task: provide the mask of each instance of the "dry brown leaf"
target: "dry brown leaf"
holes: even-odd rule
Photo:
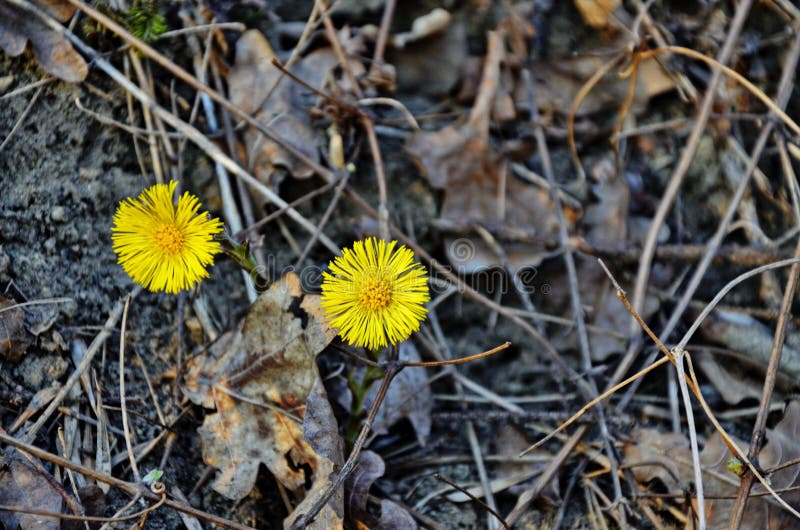
[[[586,24],[594,28],[602,28],[606,27],[613,12],[621,2],[621,0],[574,0],[575,5]]]
[[[800,457],[800,402],[795,401],[788,405],[783,418],[774,429],[767,429],[767,442],[759,454],[759,464],[763,469],[768,470],[778,465]],[[727,469],[727,462],[732,457],[718,433],[713,433],[700,456],[703,469],[712,474],[719,480],[707,480],[704,474],[704,480],[710,483],[704,487],[707,495],[736,497],[740,479]],[[792,515],[770,500],[768,495],[751,498],[748,502],[741,528],[761,528],[772,530],[797,527],[798,522]],[[710,499],[707,503],[708,529],[727,529],[734,504],[734,499]],[[771,487],[776,490],[797,486],[800,467],[794,465],[768,475]],[[800,492],[792,491],[780,494],[789,504],[796,507],[800,501]],[[767,491],[756,481],[751,494],[762,495]],[[737,440],[738,445],[746,452],[747,444]]]
[[[584,55],[575,57],[561,57],[533,63],[530,68],[538,109],[543,113],[568,114],[582,86],[610,59],[593,55]],[[626,99],[629,88],[629,79],[619,77],[613,70],[593,87],[580,103],[576,113],[577,118],[607,110],[617,110]],[[640,113],[652,97],[674,89],[674,82],[654,59],[649,59],[640,62],[631,113],[636,114]],[[517,83],[515,97],[516,101],[524,101],[527,97],[526,88],[523,83]]]
[[[45,477],[26,462],[22,461],[19,457],[13,456],[0,471],[0,503],[59,513],[62,507],[62,498]],[[7,512],[0,510],[0,524],[10,529],[31,530],[59,530],[60,522],[58,518],[48,517],[32,514]]]
[[[335,469],[340,469],[344,462],[344,444],[339,434],[338,425],[321,380],[317,379],[307,399],[305,416],[303,420],[303,436],[319,457],[319,465],[316,471],[313,484],[303,500],[284,522],[284,529],[290,530],[299,518],[307,513],[327,490],[332,481]],[[311,523],[304,527],[311,530],[337,530],[343,528],[344,504],[342,488],[338,489]]]
[[[30,41],[36,60],[45,71],[65,81],[76,83],[84,80],[89,72],[85,61],[64,36],[48,27],[38,19],[4,2],[0,2],[0,46],[8,55],[15,57],[23,53],[27,41]],[[33,0],[34,4],[62,22],[68,20],[77,8],[65,0]]]
[[[16,362],[26,353],[28,348],[32,343],[32,338],[25,328],[24,313],[23,309],[18,307],[11,307],[17,305],[14,300],[0,296],[0,309],[7,308],[11,308],[0,313],[0,357],[12,362]]]
[[[658,479],[670,491],[677,491],[688,484],[687,480],[691,480],[692,472],[691,452],[688,439],[681,433],[666,433],[653,429],[638,429],[632,433],[632,441],[624,446],[624,464],[629,467],[638,482],[645,483]]]
[[[693,356],[694,361],[708,378],[726,403],[737,404],[747,398],[759,399],[762,393],[763,376],[754,378],[752,370],[740,363],[729,363],[724,364],[718,361],[725,359],[718,359],[713,355],[706,353],[699,352]]]
[[[381,500],[381,515],[378,521],[367,509],[369,491],[375,481],[383,476],[386,467],[384,461],[378,454],[371,451],[364,451],[360,454],[358,466],[346,482],[346,508],[348,515],[348,520],[353,520],[358,528],[372,528],[376,530],[391,529],[406,530],[416,530],[418,527],[412,516],[403,508],[389,500],[385,499]]]
[[[723,344],[727,348],[735,352],[741,353],[753,363],[766,367],[770,360],[773,338],[773,334],[769,328],[754,318],[745,314],[728,311],[716,311],[707,317],[700,326],[700,331],[706,339]],[[796,380],[800,375],[800,351],[788,342],[783,346],[780,369],[783,373]]]
[[[309,91],[284,75],[272,62],[276,56],[266,39],[258,30],[253,29],[244,33],[236,43],[235,63],[229,74],[228,81],[230,98],[232,102],[254,116],[258,121],[268,126],[280,137],[314,162],[319,162],[319,154],[316,144],[316,139],[307,110]],[[314,173],[312,168],[255,129],[251,127],[245,135],[245,144],[250,164],[258,178],[268,185],[277,166],[284,168],[297,178],[308,178]],[[292,73],[313,87],[321,90],[339,62],[331,49],[324,48],[314,51],[291,67]],[[362,64],[354,60],[348,63],[355,76],[361,75],[364,69]],[[340,86],[345,90],[349,87],[344,80]],[[282,76],[283,78],[272,93],[273,88]]]
[[[491,32],[480,88],[468,123],[458,126],[449,126],[434,132],[419,132],[410,137],[406,147],[416,159],[433,187],[444,190],[445,194],[441,212],[441,219],[460,224],[465,222],[492,223],[500,222],[509,227],[533,231],[539,234],[553,234],[557,227],[557,219],[547,190],[535,188],[511,174],[503,157],[492,149],[489,140],[489,119],[500,84],[500,65],[504,55],[503,41],[499,33]],[[449,260],[461,273],[472,273],[503,264],[497,255],[481,241],[470,242],[466,246],[448,239],[446,249]],[[505,249],[509,262],[515,269],[538,264],[546,253],[530,245],[507,245]]]
[[[678,491],[681,485],[688,486],[694,482],[689,443],[684,435],[675,433],[665,434],[652,429],[639,429],[633,433],[634,442],[627,444],[624,450],[625,464],[631,467],[637,481],[644,483],[658,478],[672,492]],[[715,431],[709,438],[700,456],[706,502],[707,528],[711,530],[727,529],[740,481],[739,477],[727,468],[728,462],[732,456],[719,434]],[[787,406],[783,419],[772,429],[767,430],[767,442],[759,454],[759,465],[767,471],[781,464],[800,458],[800,402],[794,401]],[[773,502],[762,486],[756,482],[751,493],[762,495],[749,499],[741,528],[762,528],[773,530],[797,527],[797,521],[792,515]],[[766,476],[775,490],[798,486],[800,473],[800,466],[793,465]],[[780,494],[790,505],[797,506],[800,501],[800,491],[791,491]],[[735,443],[746,452],[748,443],[734,439]]]
[[[321,314],[318,295],[304,295],[297,275],[291,272],[276,282],[254,302],[239,327],[222,338],[210,355],[196,358],[189,366],[184,391],[191,400],[208,408],[216,408],[217,412],[206,416],[203,426],[199,429],[205,462],[220,470],[214,484],[215,490],[231,499],[241,499],[249,493],[255,481],[259,464],[263,463],[284,486],[293,491],[301,490],[319,474],[325,476],[324,461],[304,438],[301,426],[306,410],[306,400],[318,376],[315,357],[336,335],[326,322],[314,316]],[[314,476],[307,476],[307,469]]]

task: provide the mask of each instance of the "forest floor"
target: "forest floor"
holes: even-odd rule
[[[369,0],[305,1],[109,2],[0,0],[0,529],[119,528],[531,528],[800,528],[800,330],[795,293],[800,264],[799,104],[795,85],[800,46],[800,10],[787,0],[726,2]],[[117,262],[110,231],[119,203],[158,182],[176,181],[227,227],[228,243],[246,244],[254,261],[249,273],[223,253],[197,288],[175,295],[138,288]],[[431,298],[420,331],[370,364],[368,353],[335,337],[319,304],[321,275],[340,251],[369,236],[399,240],[427,270]],[[368,414],[372,418],[362,447],[356,439]],[[447,362],[495,350],[461,364]]]

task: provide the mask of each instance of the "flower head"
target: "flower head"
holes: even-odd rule
[[[423,304],[430,299],[425,269],[414,261],[414,252],[394,241],[388,242],[374,238],[354,242],[352,249],[347,248],[329,264],[330,273],[323,272],[321,304],[332,326],[339,329],[339,333],[349,344],[374,350],[403,341],[413,332],[418,330],[427,313]]]
[[[145,189],[136,199],[129,198],[121,202],[114,217],[114,225],[111,229],[113,245],[120,265],[133,280],[152,291],[164,291],[175,294],[182,290],[190,289],[197,282],[209,276],[205,266],[213,264],[214,254],[220,251],[220,244],[212,238],[223,230],[222,222],[215,218],[210,220],[206,214],[197,215],[200,205],[198,198],[185,191],[178,199],[177,204],[173,203],[173,196],[178,182],[172,181],[168,184],[157,184]]]

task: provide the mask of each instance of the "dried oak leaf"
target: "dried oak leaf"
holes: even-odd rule
[[[49,28],[37,18],[7,3],[0,1],[0,48],[13,58],[23,53],[27,41],[30,41],[36,60],[45,71],[65,81],[76,83],[84,80],[88,73],[88,68],[84,60],[62,34]],[[68,20],[77,8],[64,0],[33,0],[32,3],[60,21]]]
[[[314,162],[320,162],[317,141],[307,109],[310,91],[287,77],[271,62],[277,56],[259,30],[249,30],[240,37],[236,44],[235,63],[228,76],[230,100],[260,122],[268,126],[283,140],[297,149]],[[250,128],[245,135],[245,145],[250,163],[259,179],[268,184],[277,166],[284,168],[296,178],[308,178],[314,173],[312,168],[254,128]],[[291,67],[291,71],[299,78],[314,88],[322,89],[339,62],[334,54],[329,48],[322,48],[308,54]],[[352,60],[348,65],[356,77],[364,72],[363,64]],[[347,89],[346,82],[341,88]]]
[[[653,429],[639,429],[633,433],[633,442],[626,445],[624,451],[625,465],[631,467],[637,481],[643,483],[658,479],[672,492],[676,492],[681,485],[686,486],[694,482],[691,454],[688,440],[682,434],[665,434]],[[707,529],[712,530],[727,529],[740,481],[726,466],[732,456],[719,434],[715,432],[709,438],[699,457],[703,471],[703,484],[706,501]],[[767,442],[759,454],[759,465],[767,470],[800,457],[800,402],[794,401],[787,406],[782,420],[772,429],[767,429]],[[794,516],[775,503],[757,481],[751,492],[760,496],[749,498],[741,528],[763,528],[771,530],[796,527],[797,522]],[[793,465],[777,471],[766,476],[775,491],[797,486],[800,482],[800,467]],[[789,491],[781,494],[784,500],[796,508],[800,503],[800,491]],[[748,443],[734,439],[735,443],[746,452]]]
[[[12,456],[5,466],[0,469],[0,502],[4,504],[20,506],[34,509],[60,513],[62,506],[62,499],[58,491],[49,483],[47,478],[18,457]],[[59,530],[60,522],[57,518],[25,513],[0,511],[0,525],[10,529],[31,530]]]
[[[216,491],[231,499],[241,499],[251,491],[256,478],[259,464],[263,463],[288,490],[297,491],[314,482],[316,475],[324,475],[324,460],[304,438],[302,424],[306,412],[308,396],[318,376],[315,358],[336,335],[323,318],[318,296],[303,294],[297,274],[289,273],[276,282],[254,302],[238,328],[222,337],[207,356],[196,357],[189,365],[184,392],[194,403],[216,409],[216,413],[208,415],[199,429],[204,461],[220,470],[213,486]]]
[[[491,147],[489,136],[489,121],[495,98],[501,87],[501,62],[505,54],[501,37],[498,33],[490,32],[480,88],[468,122],[459,126],[449,126],[434,132],[422,131],[409,137],[406,148],[417,160],[419,166],[433,187],[445,190],[441,214],[442,221],[460,224],[467,223],[502,224],[508,228],[534,231],[539,235],[556,233],[557,219],[547,190],[539,189],[518,179],[507,171],[507,161]],[[477,241],[464,245],[462,241],[446,240],[447,257],[459,273],[472,273],[488,267],[501,266],[503,261],[483,242]],[[546,255],[545,250],[531,245],[511,245],[504,247],[509,264],[516,269],[539,264]]]

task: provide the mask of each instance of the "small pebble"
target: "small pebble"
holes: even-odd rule
[[[56,222],[61,222],[65,221],[67,216],[66,213],[66,209],[62,206],[55,206],[51,211],[50,215],[52,220]]]

